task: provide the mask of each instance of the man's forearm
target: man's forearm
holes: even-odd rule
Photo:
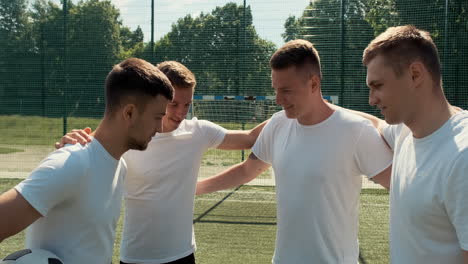
[[[264,127],[268,122],[270,120],[266,120],[264,121],[249,131],[249,135],[253,138],[252,146],[253,145],[261,132]]]
[[[245,177],[246,175],[243,168],[242,169],[242,163],[234,166],[224,171],[219,174],[209,178],[202,180],[197,183],[197,188],[196,195],[204,194],[226,189],[232,188],[243,184],[249,181],[248,177]]]
[[[258,125],[254,128],[250,130],[228,130],[222,143],[218,147],[219,149],[234,150],[245,149],[249,149],[253,146],[261,131],[268,121],[268,120]]]

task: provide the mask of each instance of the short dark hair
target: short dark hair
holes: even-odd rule
[[[319,54],[311,42],[301,39],[299,39],[290,41],[285,44],[273,54],[270,60],[270,64],[271,68],[275,70],[279,70],[287,68],[293,66],[300,68],[304,66],[309,66],[313,74],[319,75],[320,80],[322,77]]]
[[[403,72],[403,68],[415,61],[419,61],[426,67],[435,83],[441,83],[441,68],[438,51],[436,46],[428,32],[419,29],[411,25],[404,25],[406,26],[391,27],[371,41],[363,53],[363,64],[366,65],[377,56],[380,55],[384,56],[386,61],[393,69],[396,75],[400,77]]]
[[[182,64],[178,62],[174,61],[165,61],[157,65],[157,68],[163,72],[168,78],[172,84],[176,88],[191,89],[196,86],[196,80],[194,74],[186,67]]]
[[[144,60],[136,58],[129,58],[114,66],[110,73],[108,75],[105,82],[106,102],[106,112],[112,113],[130,100],[135,100],[139,103],[135,104],[139,110],[143,111],[149,98],[161,95],[167,99],[172,100],[174,91],[170,82],[166,76],[156,67],[150,63]]]

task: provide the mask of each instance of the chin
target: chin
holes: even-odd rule
[[[395,118],[384,116],[384,118],[386,122],[387,123],[391,125],[394,125],[402,123],[402,120],[401,120],[397,118]]]
[[[147,146],[148,146],[148,142],[138,142],[134,141],[129,144],[129,149],[137,150],[141,151],[146,150]]]
[[[292,119],[296,119],[297,117],[297,115],[293,113],[286,111],[285,112],[285,113],[287,117],[287,118]]]

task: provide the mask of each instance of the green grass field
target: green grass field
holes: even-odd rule
[[[4,147],[0,147],[0,154],[8,154],[18,152],[22,152],[25,150],[21,149],[15,148]]]
[[[53,145],[53,143],[61,138],[63,134],[63,118],[52,118],[33,116],[25,116],[11,115],[9,116],[0,116],[0,124],[3,124],[0,128],[0,144],[19,145]],[[90,127],[94,130],[99,124],[101,118],[81,118],[69,117],[67,120],[67,131],[81,128]],[[229,123],[218,123],[226,129],[242,129],[241,124]],[[246,124],[244,129],[249,129],[255,126],[255,124]]]
[[[218,192],[197,197],[195,204],[194,224],[198,248],[196,253],[197,263],[206,264],[270,263],[273,252],[276,227],[274,187],[262,187],[244,186],[237,190]],[[388,238],[388,192],[383,190],[377,190],[363,189],[361,196],[360,231],[359,236],[362,259],[361,263],[371,264],[376,263],[389,263]],[[0,243],[0,256],[2,257],[12,252],[23,248],[24,234],[21,233]],[[114,263],[118,263],[119,248],[118,244],[120,240],[122,225],[122,216],[118,224],[114,255],[113,259]],[[0,194],[18,183],[19,179],[0,179]]]
[[[49,118],[30,116],[18,116],[0,116],[0,122],[2,125],[0,128],[0,177],[10,177],[12,171],[20,171],[27,175],[53,148],[54,143],[62,138],[63,132],[63,120],[60,118]],[[251,150],[241,151],[231,151],[211,149],[202,158],[200,173],[202,177],[210,176],[227,168],[247,158]],[[95,130],[99,123],[99,119],[85,118],[76,118],[70,117],[67,121],[67,131],[77,128],[83,128],[88,126]],[[227,129],[242,129],[242,125],[233,123],[220,123],[220,125]],[[268,179],[272,177],[268,171],[262,175],[257,179]],[[14,154],[15,151],[22,152],[22,156],[13,155],[11,156],[1,154]],[[246,124],[243,128],[250,129],[257,124]]]

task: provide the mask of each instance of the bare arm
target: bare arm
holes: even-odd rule
[[[230,188],[238,186],[247,183],[255,178],[270,167],[270,165],[260,160],[252,153],[251,153],[248,159],[243,162],[236,165],[224,171],[219,174],[209,178],[203,180],[198,182],[196,192],[197,195],[201,194],[210,193],[216,191]]]
[[[463,259],[465,264],[468,264],[468,251],[463,250]]]
[[[31,206],[16,189],[11,189],[0,196],[0,242],[7,238],[16,234],[20,232],[41,217],[42,217],[40,213]]]
[[[218,147],[220,149],[232,150],[241,149],[248,149],[252,147],[263,128],[269,120],[266,120],[254,128],[250,130],[228,130],[223,141]]]
[[[86,129],[74,129],[70,132],[63,136],[60,141],[55,143],[55,147],[56,149],[60,149],[61,148],[67,144],[74,144],[79,143],[83,145],[87,144],[88,143],[92,140],[91,136],[95,133],[88,127],[84,128]]]
[[[380,173],[371,178],[372,181],[378,184],[379,184],[388,190],[390,189],[390,185],[391,177],[392,166],[391,165],[388,167]]]

